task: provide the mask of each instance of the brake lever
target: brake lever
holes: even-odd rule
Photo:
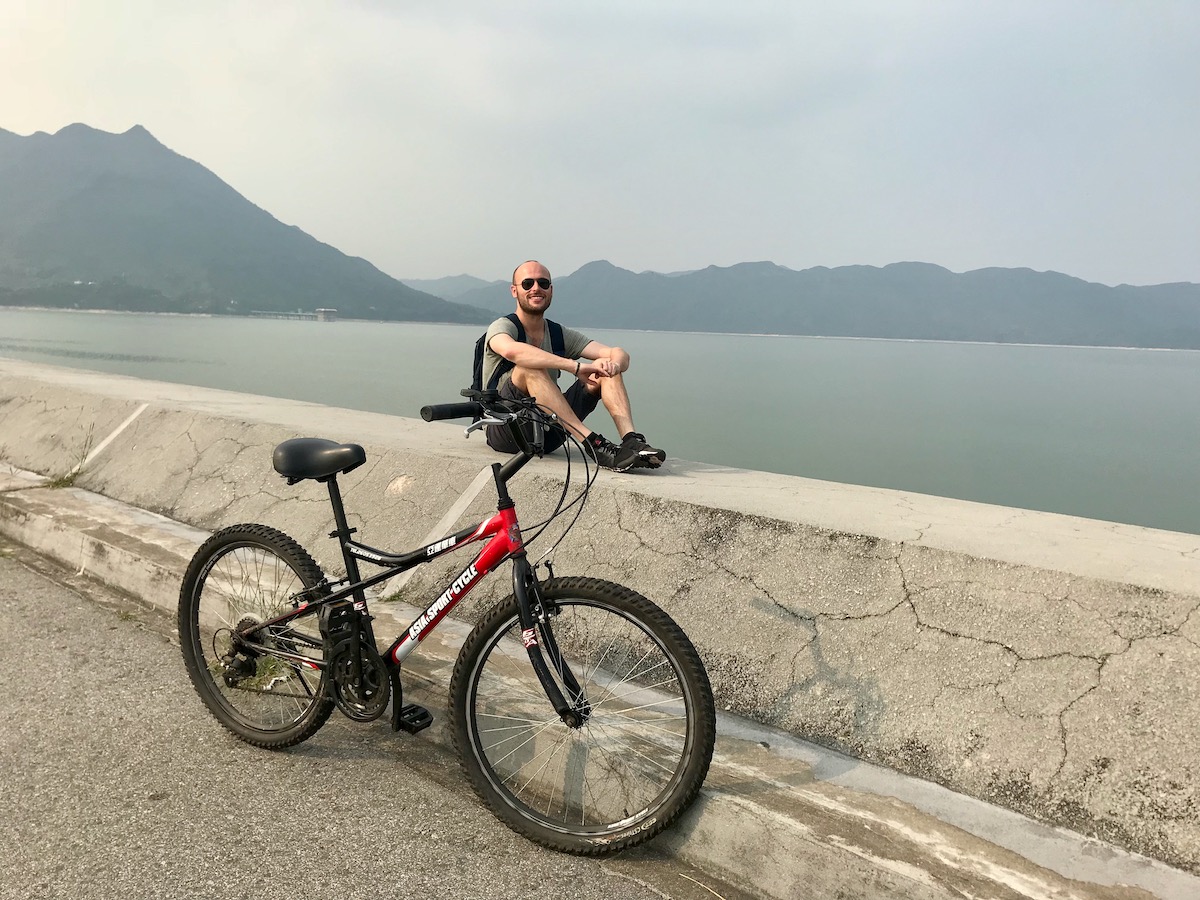
[[[489,425],[506,425],[507,419],[500,419],[493,416],[486,416],[476,421],[466,428],[464,432],[464,437],[469,437],[472,432],[483,428]]]

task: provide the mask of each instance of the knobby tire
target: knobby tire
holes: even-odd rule
[[[203,543],[191,561],[182,583],[178,608],[178,627],[182,652],[189,676],[205,706],[223,726],[245,742],[267,749],[284,749],[310,738],[328,719],[334,707],[324,669],[315,669],[271,654],[243,652],[232,656],[238,669],[232,684],[226,683],[233,629],[252,620],[266,621],[293,608],[294,596],[323,582],[322,570],[306,551],[288,535],[263,525],[245,524],[223,528]],[[305,616],[284,627],[255,635],[259,643],[322,660],[323,648],[317,616]]]
[[[584,724],[569,728],[554,711],[532,669],[522,638],[516,598],[511,595],[486,614],[466,640],[456,663],[451,685],[454,740],[465,770],[476,792],[504,823],[540,844],[564,852],[595,855],[621,850],[650,839],[675,821],[695,799],[708,770],[715,738],[715,709],[707,673],[691,642],[669,616],[643,596],[623,586],[592,578],[552,578],[540,584],[551,635],[539,624],[538,641],[550,665],[549,645],[555,643],[583,692]]]

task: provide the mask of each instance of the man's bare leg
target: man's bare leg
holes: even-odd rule
[[[592,391],[594,385],[598,384],[602,401],[614,422],[623,447],[627,444],[624,438],[633,433],[632,446],[637,452],[640,459],[638,464],[657,469],[665,459],[665,452],[649,445],[641,435],[637,434],[632,418],[630,401],[621,374],[608,377],[593,376],[588,387]]]
[[[571,409],[557,383],[546,370],[516,367],[511,376],[515,386],[555,413],[563,424],[581,438],[587,437],[592,431],[580,421]],[[621,374],[608,377],[592,376],[585,385],[592,394],[599,392],[601,400],[616,426],[618,439],[634,430],[628,394]]]
[[[634,430],[629,397],[621,373],[608,377],[593,376],[589,381],[588,389],[594,393],[597,388],[600,392],[601,401],[612,418],[617,431],[618,440]]]
[[[587,438],[591,432],[572,411],[557,383],[546,370],[517,367],[512,370],[511,377],[514,385],[519,389],[553,412],[564,426],[582,440]]]

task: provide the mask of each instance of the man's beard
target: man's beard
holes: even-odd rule
[[[522,311],[528,314],[536,316],[541,316],[550,305],[550,301],[548,298],[544,308],[539,309],[528,304],[528,299],[518,297],[518,305]]]

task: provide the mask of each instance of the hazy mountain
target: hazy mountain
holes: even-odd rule
[[[505,294],[511,298],[507,290],[508,282],[503,280],[492,282],[466,274],[454,276],[449,276],[436,279],[400,279],[403,283],[412,288],[444,299],[456,299],[467,293],[481,289],[499,286],[503,287]]]
[[[670,275],[631,272],[597,260],[556,281],[552,316],[564,323],[593,328],[674,330],[1087,345],[1200,348],[1200,285],[1185,283],[1144,287],[1100,285],[1054,272],[992,268],[957,274],[933,264],[909,262],[882,267],[856,266],[792,270],[764,261]],[[459,302],[508,312],[514,305],[505,283],[460,294]]]
[[[204,167],[169,150],[139,125],[118,136],[76,123],[52,135],[40,132],[25,138],[0,129],[0,304],[28,303],[40,305],[220,312],[338,308],[340,316],[427,321],[484,322],[489,314],[408,288],[362,259],[349,257],[255,206]]]
[[[515,302],[510,289],[510,282],[505,280],[488,283],[459,295],[456,299],[460,302],[486,309],[507,313],[515,310]],[[556,293],[561,282],[565,284],[566,280],[555,278]]]

